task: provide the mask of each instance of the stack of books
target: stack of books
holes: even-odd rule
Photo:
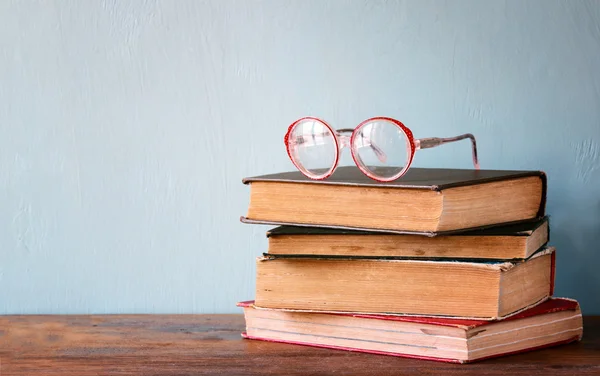
[[[379,183],[364,176],[356,167],[339,167],[331,178],[314,182],[296,171],[243,179],[250,187],[250,205],[244,223],[279,225],[268,232],[268,250],[257,261],[255,300],[238,303],[244,310],[246,325],[245,338],[451,362],[463,363],[576,341],[582,337],[582,317],[577,300],[553,297],[555,273],[555,249],[549,246],[549,218],[545,215],[546,177],[542,171],[516,171],[413,168],[397,182]]]

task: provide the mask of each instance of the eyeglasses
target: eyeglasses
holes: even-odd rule
[[[350,148],[352,156],[356,165],[365,175],[374,180],[382,182],[394,181],[402,176],[408,171],[417,150],[435,147],[447,143],[469,138],[472,143],[472,155],[474,167],[479,170],[475,137],[471,134],[464,134],[459,136],[447,138],[430,138],[414,139],[412,131],[399,121],[388,117],[376,117],[363,121],[354,129],[342,129],[334,130],[323,120],[313,117],[303,117],[290,125],[284,139],[288,155],[295,166],[307,177],[316,180],[322,180],[331,176],[337,167],[341,150],[346,147]]]

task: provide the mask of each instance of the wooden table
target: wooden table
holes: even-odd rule
[[[63,376],[112,375],[187,375],[210,374],[237,375],[312,375],[335,374],[370,375],[441,375],[445,374],[458,375],[600,375],[600,317],[585,317],[584,322],[584,339],[578,343],[465,365],[449,364],[384,356],[255,341],[241,339],[240,334],[244,327],[243,317],[239,315],[111,315],[107,316],[0,316],[0,376],[17,375],[59,375]]]

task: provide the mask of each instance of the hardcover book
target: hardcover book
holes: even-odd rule
[[[555,262],[554,248],[544,248],[522,262],[487,262],[400,260],[354,258],[300,258],[271,255],[257,259],[256,296],[256,306],[267,308],[281,308],[311,311],[383,313],[414,315],[466,317],[490,320],[506,317],[545,300],[553,294]]]
[[[238,303],[244,310],[247,331],[242,334],[244,338],[388,355],[448,362],[465,363],[567,343],[580,340],[583,332],[581,312],[577,301],[563,298],[552,298],[537,306],[501,321],[489,321],[443,318],[431,318],[403,316],[293,312],[277,309],[257,309],[251,301]]]
[[[279,226],[267,232],[268,242],[268,254],[301,257],[346,257],[435,259],[492,260],[521,260],[527,258],[547,244],[549,236],[548,218],[545,217],[539,221],[529,222],[437,236],[432,238],[416,235],[396,234],[368,231],[292,226]]]
[[[250,186],[250,201],[247,215],[241,221],[249,223],[323,227],[391,232],[434,236],[464,230],[538,219],[545,215],[546,177],[542,171],[517,171],[411,168],[406,175],[394,182],[382,183],[369,179],[355,167],[339,167],[330,178],[320,181],[308,179],[298,171],[247,178],[242,181]]]

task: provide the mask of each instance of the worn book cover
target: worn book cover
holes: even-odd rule
[[[348,258],[328,258],[322,257],[300,258],[271,255],[257,259],[255,300],[257,306],[267,308],[283,308],[301,311],[384,313],[404,315],[443,316],[464,317],[491,320],[507,317],[543,301],[553,294],[555,266],[555,249],[549,246],[520,262],[473,262],[450,260],[442,261]]]
[[[558,345],[580,340],[583,333],[582,315],[577,301],[564,298],[552,298],[540,304],[503,320],[491,321],[434,317],[400,316],[377,314],[293,312],[281,309],[266,309],[255,307],[253,301],[240,302],[238,306],[243,307],[246,320],[246,331],[241,334],[244,338],[378,354],[456,363],[466,363]]]
[[[359,230],[345,230],[320,227],[280,226],[267,231],[268,249],[264,256],[271,255],[291,257],[343,257],[434,260],[467,260],[476,261],[499,260],[524,260],[548,244],[549,235],[549,221],[547,216],[539,220],[478,230],[474,230],[433,237],[426,237],[417,235],[397,234]]]
[[[322,227],[352,230],[378,231],[432,236],[513,223],[538,220],[545,216],[546,190],[546,174],[541,171],[486,170],[411,168],[406,175],[394,182],[381,183],[368,178],[355,167],[339,167],[330,178],[320,181],[312,180],[297,171],[243,178],[243,183],[250,185],[251,196],[247,215],[240,219],[246,223]]]

